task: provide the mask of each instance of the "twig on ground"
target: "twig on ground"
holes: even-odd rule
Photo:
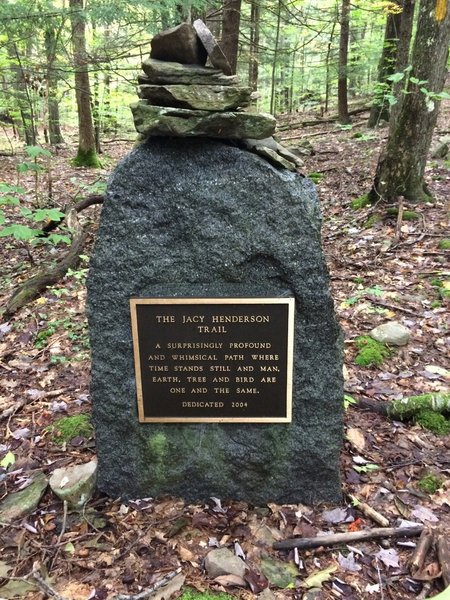
[[[144,600],[148,598],[156,591],[167,584],[180,574],[182,568],[180,568],[175,571],[169,573],[151,587],[137,594],[130,595],[124,594],[120,594],[115,597],[114,600]]]
[[[403,199],[401,196],[399,199],[398,207],[398,211],[395,236],[394,241],[395,245],[396,244],[401,240],[401,229],[403,218],[404,206]]]
[[[355,507],[366,516],[382,527],[389,527],[389,520],[367,504],[358,500],[354,495],[348,494],[348,497]]]
[[[316,548],[322,546],[331,546],[339,544],[365,540],[377,539],[387,537],[415,537],[420,535],[423,529],[423,525],[394,528],[373,528],[375,529],[356,532],[341,533],[324,536],[319,536],[312,538],[295,538],[273,543],[273,549],[283,550],[295,548],[304,549]]]

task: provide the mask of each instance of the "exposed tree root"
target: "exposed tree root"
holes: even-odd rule
[[[420,412],[424,410],[430,410],[441,414],[450,413],[450,392],[442,392],[440,393],[431,393],[408,397],[401,400],[394,400],[387,403],[383,403],[373,400],[365,398],[359,399],[358,404],[359,408],[367,409],[389,417],[401,420],[405,420],[413,418]]]
[[[98,204],[102,204],[104,201],[104,195],[90,195],[75,204],[72,208],[78,213],[87,208],[93,205]],[[42,234],[45,235],[57,228],[66,217],[55,221],[51,221],[45,224],[45,225],[42,229]]]
[[[36,275],[27,280],[16,289],[7,303],[5,308],[4,317],[8,319],[21,308],[34,299],[47,287],[56,283],[65,275],[69,268],[75,268],[79,261],[79,256],[83,249],[86,238],[86,233],[79,222],[76,213],[76,209],[71,209],[66,216],[66,220],[69,226],[73,231],[72,245],[66,255],[53,266],[43,270]]]

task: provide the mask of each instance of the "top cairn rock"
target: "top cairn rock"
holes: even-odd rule
[[[187,23],[183,23],[175,27],[166,30],[154,36],[151,42],[151,49],[150,58],[160,60],[175,62],[183,64],[195,64],[204,66],[207,59],[207,52],[196,32],[193,26]]]

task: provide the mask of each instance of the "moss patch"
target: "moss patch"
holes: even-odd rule
[[[312,172],[307,175],[307,177],[310,179],[316,184],[320,182],[323,177],[323,174],[316,172]]]
[[[191,588],[185,588],[179,600],[228,600],[234,597],[224,593],[199,592]]]
[[[450,432],[450,421],[446,419],[443,415],[435,412],[429,409],[422,409],[418,414],[416,418],[416,422],[425,428],[431,431],[437,435],[448,435]]]
[[[60,418],[45,429],[52,433],[52,439],[56,444],[61,445],[66,442],[69,442],[76,437],[88,438],[92,436],[94,431],[89,415],[81,413],[82,414]]]
[[[386,358],[390,356],[390,351],[386,345],[374,340],[368,336],[361,336],[356,339],[355,343],[359,351],[355,358],[354,362],[359,366],[364,367],[380,366]]]
[[[421,217],[420,216],[417,212],[405,210],[403,213],[402,217],[404,221],[408,221],[417,220]],[[390,216],[398,216],[399,211],[398,207],[390,207],[386,210],[386,214]]]
[[[373,213],[366,221],[363,226],[366,229],[373,227],[376,223],[380,222],[382,219],[381,215],[377,213]]]
[[[371,204],[371,201],[368,193],[363,195],[351,201],[350,205],[353,210],[359,210]]]
[[[76,156],[72,162],[73,166],[78,167],[101,168],[101,163],[95,151],[96,150],[83,150],[79,148]]]
[[[444,480],[437,476],[432,474],[429,474],[424,477],[418,482],[418,486],[422,491],[431,495],[435,493],[439,489]]]
[[[442,250],[446,250],[450,249],[450,239],[443,239],[441,240],[440,241],[438,247]]]

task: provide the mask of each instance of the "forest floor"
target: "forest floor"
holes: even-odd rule
[[[273,550],[272,542],[296,536],[312,537],[319,532],[350,532],[379,527],[347,497],[351,494],[383,515],[392,527],[409,522],[420,523],[450,534],[450,436],[438,436],[414,423],[402,423],[356,407],[350,399],[369,398],[383,403],[416,394],[449,390],[448,324],[449,251],[439,249],[439,241],[448,237],[450,181],[449,163],[442,159],[430,160],[426,177],[436,197],[432,204],[403,207],[417,212],[418,219],[399,223],[380,206],[352,210],[350,202],[369,190],[386,129],[365,130],[360,114],[350,130],[324,122],[302,129],[291,124],[307,119],[302,113],[280,119],[281,125],[290,121],[292,128],[279,134],[292,146],[309,139],[315,154],[304,157],[303,174],[314,173],[324,217],[323,244],[330,272],[336,308],[345,336],[345,436],[342,452],[343,503],[338,506],[271,505],[258,507],[231,500],[190,505],[175,497],[126,502],[96,493],[81,513],[65,513],[62,503],[48,488],[35,511],[10,525],[0,524],[0,598],[45,598],[43,579],[66,600],[109,600],[121,593],[136,598],[166,574],[181,570],[186,585],[201,591],[221,591],[243,599],[255,598],[268,584],[262,569],[272,581],[270,588],[276,598],[343,599],[379,598],[392,600],[433,597],[444,588],[435,548],[431,548],[419,573],[410,570],[416,539],[370,540],[299,552]],[[89,346],[85,310],[85,278],[101,207],[93,206],[80,214],[89,234],[81,265],[0,327],[0,501],[25,486],[33,474],[88,461],[95,456],[95,439],[80,435],[63,445],[49,426],[61,417],[89,412]],[[52,204],[62,207],[77,198],[97,191],[116,161],[130,149],[131,142],[106,143],[101,172],[72,168],[73,143],[58,150],[51,158]],[[1,307],[21,281],[64,253],[64,248],[41,245],[30,249],[25,243],[3,237],[1,248]],[[407,346],[395,349],[380,367],[365,368],[354,365],[356,337],[389,320],[398,320],[410,329],[412,336]],[[249,567],[245,587],[237,587],[232,577],[210,580],[202,568],[203,558],[216,543],[244,553]],[[22,151],[12,156],[0,156],[3,182],[25,186],[24,202],[39,202],[48,195],[49,173],[40,173],[37,184],[31,171],[18,174],[17,165],[25,160]],[[450,133],[450,110],[440,118],[434,142]],[[270,566],[287,578],[288,588],[275,586]],[[434,475],[435,490],[426,488],[423,479]],[[42,576],[40,582],[29,575],[34,564]]]

